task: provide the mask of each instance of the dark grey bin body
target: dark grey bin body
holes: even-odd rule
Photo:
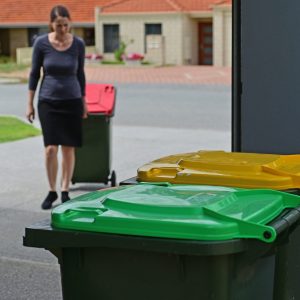
[[[57,256],[61,267],[61,275],[64,300],[70,300],[82,299],[143,300],[163,299],[170,300],[213,300],[249,300],[258,299],[269,300],[273,299],[275,264],[275,256],[276,244],[269,244],[253,240],[244,240],[240,239],[214,242],[157,238],[95,233],[90,232],[53,229],[47,221],[26,228],[24,242],[25,246],[45,248]]]
[[[81,148],[77,148],[75,153],[76,157],[76,161],[72,181],[74,183],[86,182],[93,183],[102,183],[107,184],[110,179],[111,167],[111,118],[103,114],[90,114],[88,118],[83,121],[83,145]]]

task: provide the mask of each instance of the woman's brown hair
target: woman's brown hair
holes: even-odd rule
[[[68,10],[65,6],[59,5],[52,7],[50,14],[50,22],[49,27],[50,31],[54,31],[53,30],[51,23],[55,21],[57,17],[65,17],[71,20],[70,14]]]
[[[58,6],[53,7],[50,13],[50,21],[51,23],[55,21],[57,17],[65,17],[71,20],[70,14],[68,10],[65,6],[60,5],[56,5]]]

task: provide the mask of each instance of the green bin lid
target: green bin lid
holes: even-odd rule
[[[236,188],[212,186],[188,185],[172,185],[167,183],[161,184],[141,184],[97,191],[80,196],[53,209],[52,214],[52,227],[57,228],[119,234],[158,237],[214,241],[238,238],[253,238],[272,243],[276,238],[276,232],[274,228],[267,225],[278,216],[287,208],[293,208],[300,205],[300,197],[295,195],[277,191],[267,190],[245,190]]]

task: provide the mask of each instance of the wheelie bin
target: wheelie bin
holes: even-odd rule
[[[86,99],[88,111],[88,118],[83,120],[83,145],[81,148],[77,148],[75,153],[76,159],[74,173],[72,179],[72,183],[86,182],[91,183],[102,183],[106,184],[110,181],[112,186],[116,186],[116,175],[115,171],[111,171],[111,120],[114,114],[116,94],[116,90],[113,85],[105,84],[86,84]]]
[[[268,188],[276,190],[287,190],[295,192],[300,189],[300,155],[284,155],[266,154],[227,152],[221,151],[199,151],[197,152],[172,155],[155,160],[140,167],[137,172],[137,180],[148,182],[165,182],[185,184],[203,184],[251,188]]]
[[[199,152],[172,155],[155,160],[139,168],[137,173],[137,181],[156,182],[167,181],[172,183],[191,184],[206,184],[239,187],[250,188],[270,188],[276,190],[283,190],[290,193],[299,194],[300,182],[300,155],[281,155],[267,154],[245,153],[237,153],[218,151],[197,151]],[[276,257],[276,285],[277,289],[273,299],[280,300],[300,299],[300,286],[298,280],[300,272],[300,230],[298,227],[294,232],[288,235],[289,243],[285,243],[278,249]],[[130,179],[125,183],[130,184],[134,183],[134,179]]]
[[[137,184],[102,190],[80,196],[53,209],[51,222],[45,221],[26,228],[23,242],[25,246],[45,248],[57,256],[60,264],[64,300],[73,299],[151,300],[155,299],[190,300],[199,299],[232,300],[273,299],[275,259],[275,252],[281,242],[281,237],[288,234],[291,227],[296,226],[300,214],[297,208],[300,204],[300,196],[277,191],[265,190],[247,190],[225,187],[190,185],[173,185],[166,183],[159,184]]]

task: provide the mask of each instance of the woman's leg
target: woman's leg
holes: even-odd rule
[[[56,191],[56,183],[58,168],[58,156],[57,158],[58,150],[58,146],[54,145],[47,145],[45,149],[45,162],[47,174],[50,190],[51,191]]]
[[[70,180],[71,181],[73,174],[75,163],[75,148],[73,147],[66,146],[62,146],[62,185],[61,189],[64,193],[69,191]]]
[[[49,192],[47,196],[41,205],[42,209],[49,209],[52,207],[52,203],[58,198],[56,190],[56,182],[58,167],[58,160],[57,156],[58,150],[58,146],[54,145],[50,145],[45,147],[45,162],[50,191]]]

